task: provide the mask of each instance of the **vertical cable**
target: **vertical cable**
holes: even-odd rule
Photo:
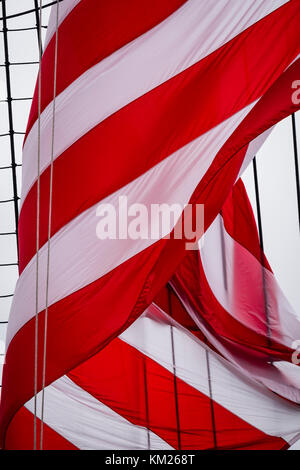
[[[174,337],[173,326],[172,325],[170,326],[171,338],[172,358],[173,368],[174,386],[175,402],[176,414],[177,430],[178,450],[181,450],[181,433],[180,429],[179,408],[178,399],[177,378],[176,367],[175,352]],[[168,283],[167,285],[168,293],[169,313],[172,318],[172,304],[171,293],[172,295],[171,287]]]
[[[149,409],[148,392],[147,373],[146,363],[146,359],[144,356],[143,361],[143,370],[144,378],[145,398],[146,417],[147,429],[147,449],[150,450],[150,434],[149,425],[150,427],[149,420]]]
[[[262,225],[261,210],[259,193],[258,176],[257,170],[256,157],[253,157],[253,169],[255,190],[257,213],[258,224],[259,238],[261,250],[261,258],[262,274],[263,290],[265,310],[268,342],[270,346],[271,336],[271,331],[269,319],[268,304],[268,299],[267,292],[265,275],[264,266],[264,249],[263,232]]]
[[[56,98],[57,72],[58,39],[59,6],[59,0],[57,0],[56,7],[56,21],[55,44],[54,76],[53,95],[52,120],[51,149],[50,179],[49,209],[48,228],[47,253],[47,262],[46,285],[45,317],[44,330],[43,360],[42,381],[42,392],[41,415],[41,429],[40,450],[43,450],[43,435],[44,413],[45,391],[46,358],[47,342],[48,311],[49,289],[50,260],[50,248],[51,232],[52,210],[53,182],[53,172],[54,150],[55,122]]]
[[[217,449],[217,434],[215,414],[213,397],[212,380],[210,365],[210,358],[208,349],[205,350],[207,371],[208,382],[210,401],[211,416],[213,436],[214,445],[214,449]],[[223,279],[224,287],[227,294],[228,291],[228,282],[226,264],[226,255],[224,231],[223,218],[222,211],[221,209],[219,216],[220,236],[221,247],[222,263]],[[205,336],[205,342],[207,345],[207,339]]]
[[[219,222],[220,220],[220,229],[221,245],[222,261],[223,273],[223,277],[224,287],[227,293],[228,287],[227,271],[226,266],[226,257],[225,242],[222,219],[223,221],[222,213],[222,209],[220,212]]]
[[[294,151],[294,158],[295,170],[296,186],[297,196],[298,212],[298,216],[299,228],[300,230],[300,187],[299,170],[298,149],[297,141],[296,126],[295,114],[294,113],[291,115],[292,121],[293,143]]]
[[[36,288],[35,309],[35,342],[34,365],[34,450],[37,450],[37,393],[38,371],[38,326],[39,298],[38,294],[39,284],[39,234],[40,212],[40,153],[41,107],[41,62],[42,56],[41,43],[39,43],[39,63],[38,86],[38,140],[37,163],[37,199],[36,212],[37,210],[36,219],[36,283],[35,290]],[[40,28],[42,21],[42,0],[40,0],[39,9],[39,22]]]
[[[42,51],[42,42],[41,27],[41,23],[39,13],[39,9],[38,0],[34,0],[35,11],[36,23],[37,36],[38,40],[39,51],[43,52]]]
[[[14,210],[15,220],[16,233],[17,255],[18,264],[19,262],[19,253],[18,230],[18,218],[19,220],[18,203],[17,178],[16,171],[15,147],[14,138],[13,118],[12,101],[11,91],[10,68],[9,55],[8,40],[8,34],[6,14],[6,5],[5,0],[0,0],[2,1],[3,21],[3,35],[4,45],[5,67],[6,78],[7,98],[9,129],[10,146],[11,154],[11,167],[12,171],[13,193]]]
[[[214,444],[214,448],[217,449],[217,443],[216,426],[214,408],[213,396],[211,375],[210,364],[209,352],[206,348],[205,352],[206,356],[207,373],[208,377],[208,382],[210,399],[211,417],[212,421],[212,425]]]
[[[258,225],[259,237],[261,249],[264,252],[263,232],[262,227],[261,210],[259,192],[258,177],[257,170],[256,157],[254,157],[253,160],[253,169],[254,179],[255,189],[256,201],[257,211]]]

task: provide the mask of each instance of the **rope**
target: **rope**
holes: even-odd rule
[[[212,426],[214,445],[214,449],[218,449],[217,442],[217,438],[216,423],[214,405],[213,397],[212,382],[212,378],[210,364],[209,350],[205,348],[206,362],[207,369],[208,383],[210,400],[211,418],[212,422]],[[207,339],[205,336],[205,342],[207,345]]]
[[[294,158],[295,173],[296,183],[297,201],[298,211],[298,215],[299,229],[300,227],[300,189],[299,168],[298,156],[297,135],[295,113],[293,113],[291,117],[292,119],[292,128],[293,138]]]
[[[36,228],[36,287],[35,310],[35,341],[34,364],[34,450],[38,449],[37,448],[37,388],[38,356],[38,305],[39,267],[39,230],[40,208],[40,144],[41,98],[41,57],[42,59],[41,42],[39,45],[39,65],[38,88],[38,144],[37,167],[37,205]],[[40,0],[39,9],[39,22],[41,26],[42,20],[42,0]]]
[[[172,323],[170,327],[172,357],[173,369],[174,385],[175,403],[176,414],[177,432],[178,450],[181,450],[181,430],[180,426],[179,407],[178,399],[177,376],[176,366],[175,353],[175,346],[174,337],[173,326]],[[172,312],[172,289],[169,283],[167,284],[168,298],[169,314],[171,318],[173,317]]]
[[[44,336],[43,359],[42,382],[42,392],[41,415],[41,424],[40,447],[41,451],[43,448],[43,435],[44,413],[45,391],[45,382],[46,360],[47,335],[48,313],[49,282],[50,264],[50,246],[51,230],[52,208],[53,180],[54,143],[55,125],[56,86],[57,78],[57,62],[58,40],[59,2],[59,0],[57,0],[56,5],[56,21],[55,44],[54,78],[53,95],[53,105],[52,124],[51,147],[50,181],[49,206],[48,232],[47,249],[47,263],[46,286],[46,296],[45,313]]]
[[[268,294],[266,283],[266,278],[264,268],[264,242],[262,221],[261,208],[259,190],[258,175],[257,168],[256,157],[255,155],[252,162],[253,164],[253,170],[255,191],[257,214],[258,227],[260,247],[261,249],[260,254],[262,270],[262,280],[263,288],[264,304],[266,320],[267,336],[268,342],[268,346],[270,346],[272,338],[272,331],[270,323],[269,313],[269,309]]]

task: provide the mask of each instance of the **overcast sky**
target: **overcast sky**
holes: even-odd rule
[[[278,124],[258,154],[257,158],[265,251],[274,272],[284,293],[300,317],[300,291],[299,287],[300,271],[300,242],[298,218],[291,119],[290,117]],[[11,63],[17,62],[38,61],[37,35],[35,30],[9,32],[9,59]],[[11,67],[12,98],[32,97],[37,72],[37,65],[16,65]],[[0,267],[0,296],[13,293],[17,277],[17,266]],[[0,263],[16,263],[16,244],[14,235],[0,236]],[[31,101],[13,101],[14,130],[24,133]],[[0,204],[0,233],[15,231],[14,220],[13,203]],[[11,170],[0,170],[0,200],[9,199],[13,196]],[[27,28],[35,26],[35,15],[32,13],[25,16],[8,20],[8,29]],[[20,4],[24,10],[33,8],[34,0],[7,0],[7,16],[20,11]],[[0,137],[0,167],[10,165],[9,137]],[[255,214],[256,210],[252,164],[243,176]],[[8,133],[7,103],[0,102],[0,134]],[[7,321],[12,298],[0,299],[0,321]],[[5,68],[0,66],[0,100],[6,100]],[[17,163],[21,163],[22,135],[15,135]],[[6,326],[0,324],[0,353],[3,353]],[[0,64],[4,63],[3,37],[0,32]],[[42,24],[47,25],[49,8],[43,10]],[[298,147],[300,143],[300,112],[297,116]],[[21,168],[18,168],[18,190],[20,195],[21,183]]]

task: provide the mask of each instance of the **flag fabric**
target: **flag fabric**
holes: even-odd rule
[[[299,421],[300,410],[293,404],[279,398],[254,382],[246,378],[233,366],[179,324],[153,303],[133,325],[101,351],[49,385],[45,391],[45,425],[44,448],[79,449],[159,449],[164,450],[183,449],[285,449],[295,440],[300,430]],[[27,432],[33,425],[33,401],[31,398],[13,419],[6,438],[7,448],[32,448],[32,434]],[[38,395],[38,418],[42,398]]]
[[[261,249],[254,215],[243,182],[239,179],[233,188],[219,214],[206,232],[203,244],[199,251],[189,252],[171,279],[171,283],[196,325],[222,355],[239,367],[242,373],[253,378],[274,392],[296,403],[300,403],[300,368],[292,362],[295,344],[300,334],[300,319],[285,297],[278,284],[267,260]]]
[[[41,114],[39,139],[38,86],[35,92],[24,143],[22,193],[19,229],[20,272],[9,320],[0,417],[2,447],[15,419],[26,420],[27,412],[23,407],[34,395],[37,193],[38,184],[37,157],[40,148],[41,169],[40,184],[38,307],[38,392],[42,386],[44,328],[46,299],[48,218],[52,147],[53,151],[53,186],[47,339],[46,386],[51,385],[107,346],[139,317],[170,278],[185,255],[185,240],[117,239],[98,240],[96,236],[96,210],[100,202],[117,206],[118,196],[127,196],[129,205],[138,202],[148,207],[154,203],[205,204],[205,230],[209,227],[220,211],[239,173],[246,166],[248,145],[284,117],[297,110],[298,105],[291,101],[291,83],[299,76],[299,28],[300,6],[298,0],[204,1],[194,0],[140,1],[65,0],[60,8],[58,34],[55,34],[55,6],[51,15],[41,70]],[[55,123],[53,134],[53,92],[56,39],[58,52],[56,78]]]

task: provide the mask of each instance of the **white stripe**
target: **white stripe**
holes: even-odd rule
[[[276,396],[258,384],[243,377],[237,368],[231,365],[204,345],[196,338],[176,323],[159,309],[152,305],[147,310],[131,327],[122,334],[120,338],[172,372],[173,368],[170,343],[171,341],[170,324],[176,325],[173,329],[176,371],[178,377],[202,393],[209,397],[208,381],[205,351],[209,350],[212,393],[213,400],[248,423],[269,435],[277,436],[289,441],[300,432],[300,408]]]
[[[148,449],[148,434],[150,439],[150,448],[154,450],[161,449],[169,450],[173,448],[154,433],[141,426],[134,425],[95,398],[87,392],[78,386],[66,376],[64,376],[45,388],[45,400],[44,421],[47,425],[81,450],[136,450],[143,450]],[[37,396],[37,415],[40,419],[41,413],[41,391]],[[32,414],[34,410],[34,399],[32,399],[24,405]]]
[[[81,0],[63,0],[63,1],[59,3],[59,13],[58,26],[60,26],[65,19],[69,14]],[[45,50],[54,34],[56,30],[56,13],[57,5],[53,5],[51,9],[51,11],[48,24],[46,38],[44,48]]]
[[[132,101],[184,70],[212,52],[244,30],[286,2],[286,0],[243,0],[217,0],[202,1],[190,0],[162,23],[116,52],[90,69],[75,81],[56,98],[54,159],[60,155],[78,139],[103,120]],[[37,136],[38,128],[37,121],[33,126],[26,140],[23,153],[22,196],[23,201],[37,177],[36,158],[38,141]],[[51,142],[53,106],[51,102],[41,115],[41,171],[45,170],[50,163],[51,155]]]
[[[81,214],[66,225],[51,238],[51,252],[48,306],[54,303],[94,281],[154,243],[153,239],[142,239],[138,240],[128,239],[123,240],[115,239],[99,240],[96,236],[96,227],[99,220],[96,216],[97,204]],[[187,145],[126,186],[101,201],[102,204],[113,204],[118,214],[118,206],[119,196],[128,196],[128,206],[137,202],[144,204],[150,210],[151,204],[158,204],[165,203],[169,204],[180,203],[182,208],[187,204],[195,188],[209,167],[214,157],[227,139],[254,105],[249,106],[207,133]],[[18,280],[11,310],[6,340],[8,345],[13,336],[27,321],[31,319],[35,311],[34,303],[35,295],[36,260],[34,256],[24,270]],[[39,304],[38,311],[42,311],[45,307],[47,252],[47,246],[45,245],[39,250]]]

